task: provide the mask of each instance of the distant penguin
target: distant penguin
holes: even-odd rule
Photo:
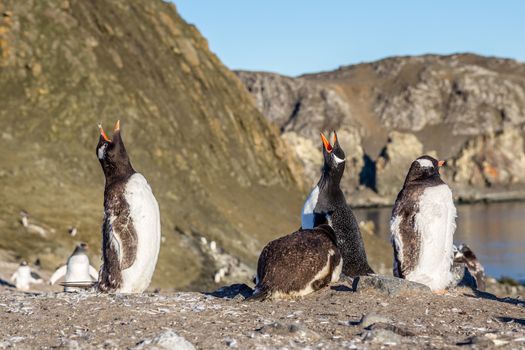
[[[82,243],[77,246],[67,261],[67,264],[60,267],[54,272],[49,281],[51,285],[55,284],[59,279],[64,277],[65,286],[63,291],[69,292],[78,290],[73,286],[67,286],[67,284],[85,284],[89,286],[90,282],[97,281],[98,279],[98,272],[94,267],[90,265],[89,259],[87,255],[88,246],[86,243]]]
[[[37,274],[31,271],[30,267],[26,261],[23,261],[18,268],[14,273],[11,278],[11,282],[15,284],[16,288],[22,290],[26,291],[30,289],[30,284],[39,284],[43,282],[42,278]]]
[[[301,230],[270,242],[262,251],[258,261],[255,292],[247,300],[284,299],[304,296],[325,287],[330,283],[338,281],[342,267],[341,256],[337,247],[335,233],[329,225],[321,225],[313,229]]]
[[[461,244],[457,247],[454,246],[454,264],[465,264],[469,272],[474,277],[476,281],[476,285],[478,290],[485,291],[486,287],[486,279],[485,272],[484,268],[470,247],[465,244]]]
[[[345,154],[338,141],[336,132],[334,130],[334,140],[332,146],[322,133],[324,164],[319,182],[311,192],[303,206],[302,215],[302,229],[311,229],[321,224],[325,223],[331,226],[335,233],[339,250],[343,259],[342,273],[350,277],[375,273],[368,264],[364,245],[358,223],[352,211],[348,205],[341,189],[340,184],[345,168]]]
[[[29,220],[28,222],[29,215],[27,211],[25,210],[21,210],[20,213],[20,222],[22,225],[22,226],[27,228],[29,225]]]
[[[429,156],[421,156],[412,163],[407,175],[402,189],[398,195],[393,210],[390,225],[392,242],[394,250],[394,276],[427,285],[434,291],[443,291],[451,282],[453,278],[451,270],[453,259],[453,237],[456,227],[456,211],[451,190],[442,180],[439,173],[439,167],[443,166],[446,162],[437,160]]]
[[[76,236],[77,232],[77,227],[75,226],[73,226],[68,229],[68,234],[72,237]]]
[[[104,207],[104,218],[102,228],[103,241],[102,248],[103,264],[100,269],[98,289],[104,292],[135,293],[143,292],[149,285],[156,266],[160,247],[161,235],[160,216],[158,204],[146,179],[133,169],[122,139],[119,120],[114,127],[113,139],[109,139],[100,125],[100,138],[96,149],[96,153],[105,176]]]

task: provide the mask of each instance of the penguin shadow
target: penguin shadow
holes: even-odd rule
[[[353,278],[346,276],[342,275],[339,281],[333,285],[329,286],[332,291],[343,292],[353,292],[355,291],[353,287]]]
[[[224,286],[215,291],[211,292],[203,292],[203,294],[223,299],[241,299],[243,300],[251,296],[252,296],[254,290],[246,284],[232,284],[234,285]]]
[[[330,289],[334,291],[341,292],[354,292],[353,288],[343,284],[339,284],[331,286],[330,285]]]
[[[464,296],[474,298],[479,298],[496,301],[509,304],[525,307],[525,300],[518,299],[516,298],[506,297],[500,298],[493,294],[475,289],[472,289],[473,294],[469,294],[467,293],[463,294]]]
[[[4,287],[15,288],[16,288],[16,286],[5,280],[0,278],[0,286]]]

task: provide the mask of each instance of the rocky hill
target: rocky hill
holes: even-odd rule
[[[421,153],[429,153],[448,160],[449,166],[444,172],[448,182],[454,187],[457,198],[465,200],[525,198],[525,64],[511,60],[462,54],[447,56],[394,57],[375,62],[341,67],[337,70],[293,78],[270,73],[248,72],[237,72],[263,114],[280,127],[283,139],[294,148],[304,164],[311,181],[315,181],[315,172],[319,165],[314,151],[320,152],[318,134],[320,130],[337,129],[352,167],[346,177],[345,188],[353,203],[365,205],[390,203],[399,190],[410,162]]]
[[[153,287],[190,288],[226,278],[239,279],[250,275],[261,246],[270,239],[297,228],[302,200],[301,166],[293,159],[276,131],[259,112],[237,78],[210,52],[206,41],[195,27],[185,22],[177,13],[174,5],[158,0],[77,1],[73,0],[33,1],[2,0],[0,4],[0,149],[0,257],[13,261],[22,258],[32,262],[39,258],[43,269],[52,270],[65,260],[78,241],[87,241],[92,247],[92,262],[99,266],[104,178],[95,154],[99,121],[109,130],[117,119],[121,120],[124,139],[134,167],[149,180],[161,207],[163,241],[160,260]],[[26,228],[21,224],[19,214],[22,209],[30,215]],[[72,238],[67,234],[70,226],[76,226],[78,234]]]

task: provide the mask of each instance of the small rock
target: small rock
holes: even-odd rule
[[[172,330],[169,330],[152,339],[142,341],[133,348],[131,349],[140,350],[138,349],[163,350],[195,350],[195,347],[183,337],[179,336]]]
[[[365,292],[374,291],[391,296],[395,296],[407,293],[431,293],[430,288],[422,284],[394,277],[375,275],[369,276],[360,276],[355,278],[352,286],[355,292]]]
[[[363,337],[363,340],[386,345],[397,345],[401,343],[401,336],[391,331],[383,329],[379,329],[366,332]]]
[[[40,76],[42,72],[42,65],[40,63],[36,63],[32,65],[31,68],[32,75],[36,78]]]
[[[304,325],[296,323],[288,325],[285,325],[279,322],[277,322],[270,324],[266,325],[256,330],[263,334],[267,334],[285,336],[294,335],[312,340],[318,339],[321,337],[317,333],[305,327]]]
[[[237,341],[234,339],[230,338],[226,338],[225,341],[225,342],[228,347],[235,348],[237,347]]]
[[[365,315],[364,315],[359,323],[363,328],[367,328],[374,324],[379,323],[390,323],[391,321],[390,319],[386,317],[372,312]]]

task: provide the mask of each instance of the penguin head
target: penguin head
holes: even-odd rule
[[[340,180],[344,172],[345,166],[345,154],[340,145],[337,136],[336,132],[334,130],[333,135],[333,143],[331,144],[321,132],[321,139],[323,143],[323,155],[324,159],[323,172],[331,177],[336,180]]]
[[[89,247],[87,243],[85,243],[81,242],[83,243],[78,244],[75,249],[73,253],[74,254],[85,254],[89,249]]]
[[[107,180],[115,178],[116,179],[126,177],[134,172],[124,145],[120,129],[120,121],[117,121],[113,131],[113,137],[111,140],[106,134],[101,125],[99,125],[100,136],[96,151],[100,163]]]
[[[406,178],[405,184],[412,181],[418,181],[441,176],[439,173],[439,168],[445,165],[445,161],[441,160],[439,161],[436,159],[427,155],[425,155],[418,158],[412,163]]]
[[[28,266],[28,263],[26,261],[22,261],[20,264],[20,266]]]
[[[456,249],[454,253],[454,261],[461,262],[472,261],[477,259],[477,258],[473,251],[465,244],[460,244]]]

